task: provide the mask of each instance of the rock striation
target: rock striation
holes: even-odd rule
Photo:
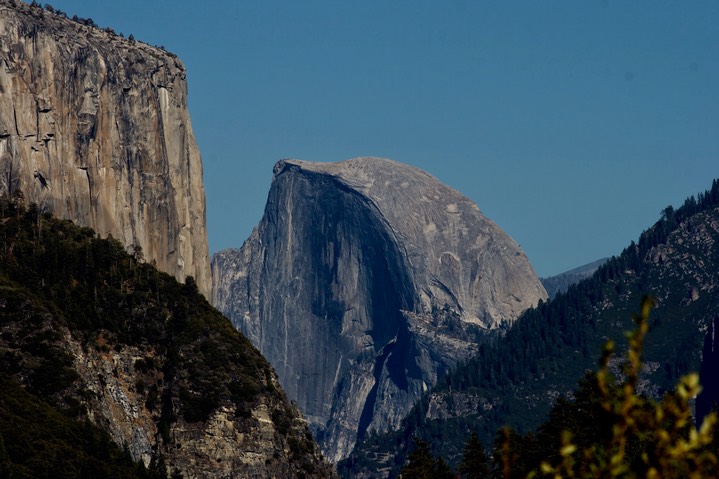
[[[22,191],[27,202],[37,203],[44,211],[92,228],[103,237],[111,235],[127,246],[141,247],[145,259],[181,280],[192,274],[204,295],[210,297],[210,268],[205,222],[205,199],[200,155],[194,138],[187,107],[187,90],[184,66],[174,55],[138,42],[127,40],[108,29],[103,30],[18,1],[0,0],[0,191],[10,194]]]
[[[336,163],[317,163],[285,159],[276,164],[264,216],[241,249],[219,252],[213,259],[214,303],[260,350],[272,364],[290,398],[295,400],[312,426],[326,455],[335,462],[348,455],[356,441],[370,432],[396,428],[417,399],[436,382],[438,377],[475,351],[478,334],[510,322],[547,295],[519,246],[491,221],[470,200],[419,169],[385,159],[359,158]]]

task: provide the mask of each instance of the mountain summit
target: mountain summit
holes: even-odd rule
[[[367,432],[394,429],[412,405],[446,371],[475,351],[478,333],[515,320],[521,312],[548,296],[519,246],[481,212],[475,204],[422,170],[389,160],[374,158],[358,158],[336,163],[283,160],[277,163],[263,219],[240,250],[219,252],[213,259],[214,302],[272,363],[288,395],[296,401],[316,431],[327,455],[335,461],[345,457]]]

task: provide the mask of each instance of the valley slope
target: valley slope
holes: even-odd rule
[[[151,468],[155,478],[177,473],[184,478],[212,478],[333,477],[332,467],[324,461],[298,409],[289,402],[269,364],[242,334],[206,301],[191,278],[183,284],[141,260],[140,255],[129,256],[118,241],[98,238],[93,230],[41,214],[34,203],[26,209],[19,200],[0,199],[0,385],[0,467],[20,477],[140,477],[150,477],[129,459]]]

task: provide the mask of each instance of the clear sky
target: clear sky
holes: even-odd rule
[[[719,174],[719,1],[560,1],[284,0],[191,1],[179,0],[51,0],[53,6],[154,45],[162,45],[182,58],[188,70],[190,113],[204,165],[210,252],[241,245],[261,218],[276,160],[287,157],[316,161],[336,161],[366,155],[386,157],[422,168],[475,201],[480,208],[523,247],[539,276],[548,276],[618,252],[659,217],[660,210],[708,187]]]

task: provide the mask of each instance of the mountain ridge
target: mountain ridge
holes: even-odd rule
[[[611,258],[605,257],[558,274],[556,275],[540,279],[548,294],[550,299],[560,292],[566,292],[568,287],[590,276],[603,264]]]

